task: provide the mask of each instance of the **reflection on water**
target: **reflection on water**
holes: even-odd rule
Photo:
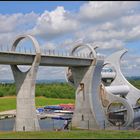
[[[39,122],[41,130],[50,130],[63,128],[62,127],[64,123],[64,120],[54,120],[50,118],[46,118],[48,119],[39,120]],[[14,126],[15,122],[15,118],[12,118],[8,119],[0,120],[0,131],[13,131]]]
[[[59,129],[63,127],[64,121],[65,120],[54,120],[50,118],[47,119],[39,120],[39,122],[41,130],[48,130]]]
[[[0,120],[0,131],[12,131],[15,123],[15,119],[13,118],[9,119],[6,119]]]

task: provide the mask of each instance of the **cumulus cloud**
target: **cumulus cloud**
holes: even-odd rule
[[[124,75],[129,77],[132,76],[139,76],[140,74],[139,70],[140,72],[140,57],[138,55],[134,55],[128,52],[122,57],[121,62],[121,69]]]
[[[112,29],[106,30],[102,29],[104,30],[100,29],[98,30],[97,28],[93,28],[92,27],[88,28],[89,29],[82,31],[78,31],[80,32],[76,33],[77,37],[81,38],[85,38],[89,41],[94,41],[92,40],[97,41],[108,41],[114,39],[119,40],[123,39],[124,36],[125,38],[126,32],[123,30],[117,31]]]
[[[139,28],[140,28],[139,24],[140,20],[140,13],[138,9],[138,4],[139,6],[140,2],[136,2],[108,1],[102,2],[98,1],[94,1],[92,2],[88,2],[81,6],[78,15],[78,20],[81,21],[81,26],[80,30],[75,33],[76,38],[82,38],[87,41],[92,42],[99,42],[103,46],[109,49],[110,48],[116,48],[120,49],[120,46],[125,46],[125,44],[129,42],[133,42],[140,39],[140,32]]]
[[[37,75],[37,79],[43,79],[41,80],[47,79],[45,80],[56,79],[65,79],[65,68],[63,67],[39,67],[39,70]]]
[[[47,43],[43,43],[43,46],[42,44],[41,49],[48,50],[52,50],[56,48],[56,44],[55,44],[51,42],[45,42]]]
[[[110,1],[101,2],[99,1],[93,1],[89,2],[85,4],[80,7],[80,13],[79,15],[81,19],[88,20],[94,20],[95,22],[100,21],[104,21],[109,20],[113,18],[114,19],[118,17],[121,17],[122,15],[126,15],[132,12],[133,11],[134,13],[134,11],[133,7],[134,9],[137,5],[138,7],[138,2],[128,2],[116,1],[118,2]]]
[[[12,80],[14,79],[13,76],[12,71],[9,65],[0,65],[0,80],[5,80],[3,79]]]
[[[53,38],[57,36],[58,37],[67,33],[69,33],[77,29],[78,28],[78,24],[76,20],[72,19],[69,12],[64,9],[65,8],[60,6],[55,9],[55,10],[50,12],[46,10],[47,11],[43,11],[45,12],[41,14],[37,21],[36,25],[33,29],[33,30],[29,31],[31,32],[31,34],[39,35],[44,38]]]
[[[5,33],[21,31],[20,32],[24,29],[24,32],[27,27],[25,26],[28,26],[29,29],[29,26],[32,27],[36,21],[36,20],[38,16],[38,14],[36,14],[33,12],[25,14],[20,13],[4,15],[0,14],[0,33]]]
[[[0,35],[1,33],[0,38],[0,45],[3,49],[8,47],[10,50],[13,41],[16,37],[16,36],[21,34],[25,34],[26,30],[30,28],[33,28],[38,16],[39,15],[33,12],[30,13],[24,14],[21,13],[9,14],[4,15],[0,14]]]
[[[112,48],[123,49],[124,43],[118,40],[112,39],[112,40],[108,42],[109,41],[101,42],[96,42],[95,40],[95,44],[100,47],[104,49],[108,49]]]

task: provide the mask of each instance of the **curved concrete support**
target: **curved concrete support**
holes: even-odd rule
[[[36,51],[36,55],[32,64],[31,68],[26,72],[21,72],[17,66],[15,65],[11,65],[11,69],[12,69],[16,85],[17,99],[16,119],[15,126],[15,131],[36,131],[40,130],[40,128],[36,113],[35,102],[35,87],[36,77],[39,65],[41,58],[41,53],[39,45],[35,38],[29,35],[24,35],[22,36],[18,36],[16,40],[14,42],[12,47],[12,51],[15,51],[17,46],[20,41],[26,38],[30,39],[33,43]]]
[[[91,46],[90,44],[86,44],[80,43],[81,44],[77,44],[72,48],[71,53],[71,55],[74,55],[74,52],[79,48],[83,47],[87,47],[89,50],[90,51],[89,56],[91,56],[95,58],[97,57],[96,51],[95,50],[99,47],[95,46]],[[73,75],[72,74],[71,67],[68,67],[66,70],[66,79],[69,84],[73,86],[75,86],[74,81]]]
[[[90,73],[91,82],[90,80],[91,84],[90,86],[91,90],[90,93],[91,91],[91,93],[89,97],[90,99],[90,104],[91,110],[93,117],[95,114],[96,123],[97,123],[99,128],[102,129],[103,129],[106,121],[105,112],[103,111],[103,107],[100,100],[100,94],[99,96],[100,91],[101,75],[101,73],[103,65],[103,59],[99,59],[99,61],[97,58],[97,62],[96,62],[94,70],[93,69],[91,75]],[[88,81],[87,83],[89,84]]]
[[[102,105],[100,101],[99,92],[99,87],[101,80],[101,72],[103,63],[103,59],[98,59],[97,57],[96,64],[93,60],[93,64],[90,67],[80,68],[73,67],[71,68],[72,70],[74,81],[76,89],[75,109],[74,114],[72,120],[72,126],[77,127],[84,129],[102,129],[104,128],[105,116]]]
[[[104,128],[105,116],[102,105],[100,101],[99,92],[99,87],[101,80],[101,72],[104,60],[102,59],[104,58],[97,57],[96,53],[94,49],[96,49],[96,47],[93,47],[88,44],[82,44],[75,46],[72,50],[71,55],[74,55],[75,52],[78,48],[83,47],[83,46],[88,48],[90,52],[89,51],[89,55],[92,55],[93,59],[93,63],[88,67],[69,67],[68,69],[69,71],[67,75],[68,81],[72,83],[73,87],[74,85],[76,89],[76,91],[75,109],[74,114],[72,120],[72,126],[77,127],[84,129],[102,129]]]
[[[97,58],[97,55],[95,49],[99,48],[96,46],[94,47],[89,44],[85,44],[81,43],[82,44],[79,44],[73,47],[71,51],[71,55],[74,55],[74,53],[78,48],[85,47],[89,49],[90,51],[89,56],[93,55],[92,56],[92,57]]]
[[[129,87],[126,85],[121,85],[117,86],[107,86],[105,87],[106,91],[111,93],[115,95],[127,96],[125,95],[127,95],[129,91]]]
[[[127,85],[129,88],[130,89],[126,97],[127,101],[133,106],[135,106],[137,101],[140,97],[140,90],[139,90],[129,83],[123,75],[120,68],[120,61],[123,56],[123,55],[128,51],[124,49],[114,53],[108,57],[107,58],[104,63],[104,65],[109,64],[110,64],[115,68],[116,72],[116,76],[115,78],[111,84],[111,86],[116,85]]]
[[[114,72],[101,72],[102,78],[103,79],[115,79],[116,73]]]
[[[69,66],[67,69],[66,67],[66,70],[65,77],[67,81],[71,86],[75,86],[74,83],[74,81],[71,69]]]
[[[133,122],[134,118],[134,111],[130,103],[128,102],[127,101],[127,100],[118,96],[112,94],[112,92],[105,87],[104,87],[102,83],[101,88],[101,93],[100,91],[101,96],[101,100],[102,104],[104,107],[104,109],[106,113],[107,120],[108,120],[108,113],[108,109],[111,104],[116,102],[121,103],[125,106],[127,112],[125,120],[125,124],[124,122],[123,127],[127,127],[128,126]],[[107,121],[108,123],[105,124],[109,126],[110,126],[110,125],[109,121]],[[113,112],[117,111],[118,110],[113,110]],[[121,112],[121,109],[120,110]]]
[[[134,117],[134,112],[132,106],[127,102],[128,101],[123,98],[122,98],[111,94],[113,93],[109,92],[108,91],[109,96],[108,100],[109,98],[111,104],[113,102],[118,102],[123,104],[126,108],[127,112],[127,116],[126,121],[123,126],[126,127],[130,125],[133,121]]]

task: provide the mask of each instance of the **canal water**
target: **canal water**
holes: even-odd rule
[[[48,130],[61,129],[63,127],[64,121],[65,120],[56,120],[49,118],[45,119],[39,120],[39,122],[41,130]],[[8,118],[10,119],[6,119],[0,120],[0,131],[13,131],[14,126],[15,122],[15,118]]]

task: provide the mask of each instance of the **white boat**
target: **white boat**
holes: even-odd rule
[[[55,110],[54,113],[62,113],[69,114],[73,114],[73,111],[61,110]]]

